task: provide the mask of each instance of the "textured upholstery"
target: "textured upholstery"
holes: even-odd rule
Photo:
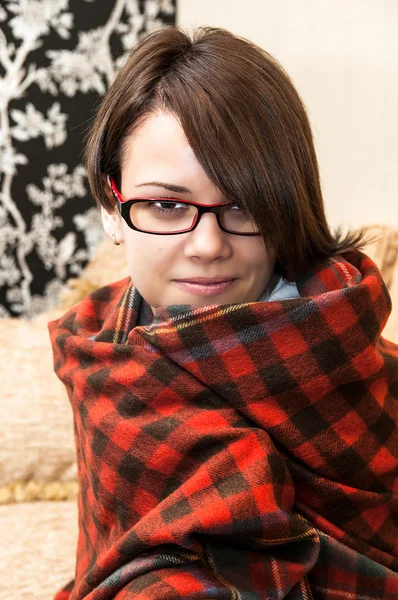
[[[77,537],[77,507],[75,501],[47,502],[36,502],[7,504],[0,506],[0,596],[1,600],[52,600],[54,593],[73,577]]]

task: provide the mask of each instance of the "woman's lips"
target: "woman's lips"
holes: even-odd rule
[[[202,296],[211,296],[219,294],[225,291],[231,287],[237,279],[228,280],[214,283],[193,282],[191,281],[177,280],[173,280],[173,283],[178,287],[192,294]]]

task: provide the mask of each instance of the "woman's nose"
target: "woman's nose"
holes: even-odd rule
[[[231,240],[229,239],[231,235],[221,230],[218,224],[216,215],[211,213],[206,213],[202,215],[199,223],[194,230],[188,233],[185,248],[186,255],[190,257],[197,257],[207,261],[215,260],[218,258],[228,258],[231,253]]]

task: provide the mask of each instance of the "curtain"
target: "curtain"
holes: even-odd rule
[[[98,210],[89,194],[86,173],[82,163],[84,136],[101,98],[112,81],[127,52],[142,35],[163,24],[175,24],[177,0],[2,0],[0,7],[0,317],[31,317],[56,305],[59,293],[68,278],[79,276],[104,235]]]

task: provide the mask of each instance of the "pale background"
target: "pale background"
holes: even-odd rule
[[[188,30],[199,25],[221,26],[253,41],[274,55],[289,73],[307,108],[313,130],[320,167],[326,209],[330,225],[356,226],[375,223],[384,223],[398,226],[398,0],[178,0],[177,24]]]

